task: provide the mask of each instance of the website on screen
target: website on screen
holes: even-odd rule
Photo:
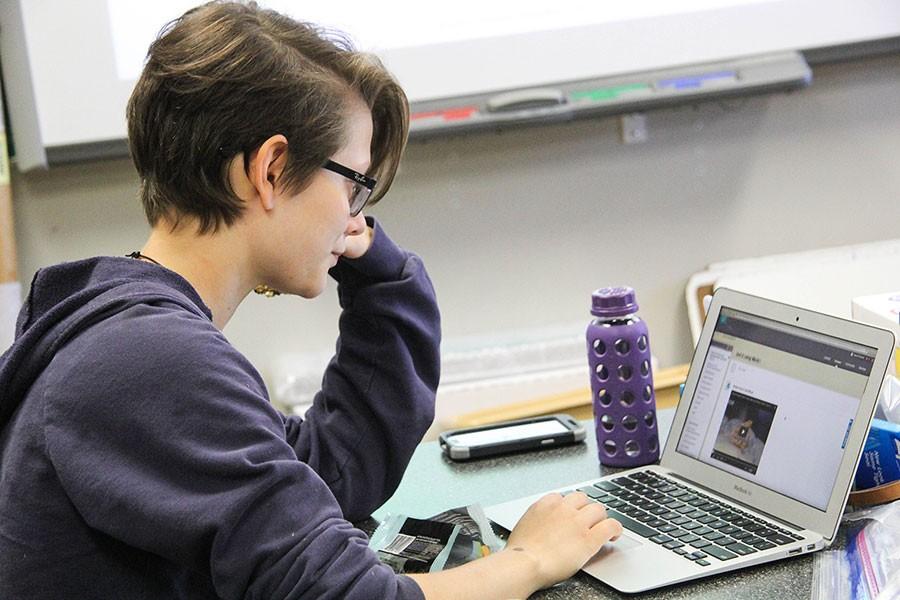
[[[826,509],[849,435],[875,356],[875,349],[731,309],[722,308],[677,447],[678,452],[822,510]]]

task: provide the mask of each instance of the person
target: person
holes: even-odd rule
[[[389,190],[408,132],[408,107],[402,90],[375,58],[354,50],[345,40],[251,3],[212,3],[193,9],[167,26],[152,46],[127,108],[129,144],[151,233],[144,246],[129,257],[97,257],[40,269],[17,321],[16,340],[0,361],[0,598],[520,598],[571,575],[622,529],[583,494],[549,495],[536,502],[509,537],[507,549],[443,573],[399,576],[378,561],[364,533],[350,524],[366,517],[393,493],[414,450],[432,420],[439,369],[439,315],[432,286],[420,258],[397,247],[378,222],[361,211]],[[221,332],[249,291],[313,298],[323,291],[329,275],[337,281],[341,312],[337,346],[314,404],[304,419],[279,413],[269,402],[262,378]]]

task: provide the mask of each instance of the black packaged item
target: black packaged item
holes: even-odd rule
[[[505,545],[493,532],[479,505],[450,509],[426,520],[398,515],[389,515],[375,531],[369,544],[377,553],[381,561],[389,566],[397,573],[418,573],[433,572],[457,566],[499,550]]]

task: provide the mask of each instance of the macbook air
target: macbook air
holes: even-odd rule
[[[618,541],[607,544],[582,570],[621,592],[634,593],[815,551],[833,543],[895,341],[892,332],[726,289],[719,289],[713,298],[659,465],[652,465],[550,491],[581,491],[607,507],[608,514],[623,523],[624,532]],[[511,530],[528,507],[543,493],[488,507],[487,517]],[[656,427],[656,418],[647,418],[639,426]]]

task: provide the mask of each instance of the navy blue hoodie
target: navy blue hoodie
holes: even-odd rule
[[[18,320],[15,343],[0,359],[0,599],[25,598],[422,598],[422,592],[410,578],[395,575],[368,549],[366,536],[349,523],[366,517],[393,493],[415,448],[433,418],[434,396],[439,376],[439,319],[432,287],[419,258],[398,248],[376,224],[374,244],[361,260],[341,260],[331,273],[337,281],[342,313],[336,354],[326,371],[321,392],[304,420],[284,416],[270,405],[261,376],[212,324],[210,311],[187,281],[160,266],[127,258],[94,258],[38,271]]]

